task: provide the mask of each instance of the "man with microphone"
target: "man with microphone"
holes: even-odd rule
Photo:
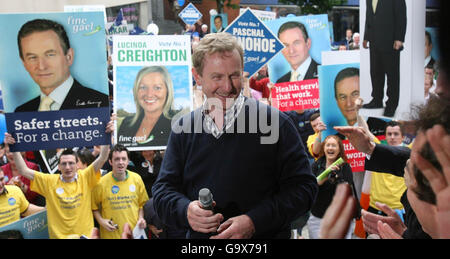
[[[311,171],[307,156],[299,135],[292,121],[283,113],[257,101],[243,96],[243,50],[236,38],[227,33],[207,34],[193,52],[193,74],[197,83],[201,86],[206,99],[201,107],[182,117],[173,124],[159,177],[152,187],[155,208],[163,223],[180,229],[184,229],[189,233],[187,237],[199,237],[198,232],[212,238],[290,238],[290,222],[309,211],[318,191],[317,182]],[[214,197],[213,210],[205,209],[199,199],[199,191],[204,188],[208,188]],[[201,198],[206,205],[212,199]]]

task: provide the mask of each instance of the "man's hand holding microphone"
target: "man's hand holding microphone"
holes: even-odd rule
[[[188,207],[187,216],[189,224],[194,231],[204,233],[217,234],[210,237],[212,239],[236,239],[251,238],[255,230],[252,220],[246,215],[242,215],[230,218],[222,224],[221,223],[224,219],[223,215],[219,213],[214,214],[213,208],[217,204],[213,201],[211,192],[206,188],[204,188],[199,191],[199,199],[191,202]]]

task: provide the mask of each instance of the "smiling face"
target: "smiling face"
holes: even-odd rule
[[[153,72],[143,76],[138,86],[137,95],[137,99],[139,104],[143,109],[146,115],[151,114],[161,114],[163,110],[167,97],[167,89],[164,78],[162,74],[158,72]]]
[[[40,87],[42,92],[48,95],[50,93],[57,87],[63,83],[70,75],[70,67],[73,62],[73,51],[71,48],[67,50],[67,53],[64,53],[59,37],[54,31],[48,30],[49,31],[35,32],[27,36],[22,38],[20,43],[23,57],[22,61],[25,68],[32,78]]]
[[[293,70],[296,70],[309,56],[309,51],[311,47],[311,41],[309,38],[306,40],[300,28],[296,27],[295,28],[287,29],[280,33],[279,37],[280,41],[284,44],[285,48],[282,50],[282,54],[290,65]]]
[[[240,94],[242,87],[242,68],[243,70],[240,54],[236,49],[232,51],[218,52],[205,55],[204,62],[203,71],[197,71],[194,67],[193,74],[197,83],[202,86],[202,91],[207,97],[210,103],[214,103],[219,102],[224,111],[232,106],[235,100]]]
[[[336,88],[336,98],[337,104],[340,110],[350,126],[353,126],[357,121],[358,109],[355,101],[360,97],[360,93],[359,76],[349,77],[345,78],[337,83]]]
[[[326,139],[324,145],[324,155],[326,156],[327,160],[334,161],[338,159],[340,152],[339,144],[338,143],[336,139],[331,137]]]

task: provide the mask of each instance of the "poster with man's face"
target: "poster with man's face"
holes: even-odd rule
[[[285,47],[281,52],[269,62],[269,71],[270,81],[274,83],[286,82],[290,80],[289,73],[293,70],[301,69],[299,67],[308,62],[308,66],[303,69],[304,74],[299,76],[300,80],[314,79],[318,79],[317,66],[321,64],[321,51],[330,51],[330,35],[328,27],[328,19],[327,15],[312,15],[310,16],[285,17],[270,21],[265,22],[266,26],[278,37]]]
[[[0,47],[3,51],[0,56],[0,77],[3,93],[8,131],[16,140],[16,144],[10,150],[23,151],[81,146],[89,146],[110,143],[110,136],[104,132],[110,117],[108,79],[107,75],[104,21],[104,14],[100,12],[77,13],[0,14],[0,22],[5,25],[0,28],[3,39],[0,43]]]
[[[218,14],[210,17],[210,29],[212,33],[223,32],[228,25],[228,14],[224,13],[220,14]]]
[[[359,63],[352,63],[348,64],[326,65],[319,66],[319,78],[320,85],[319,87],[321,107],[321,118],[327,127],[326,131],[322,134],[323,139],[328,135],[338,133],[332,128],[335,126],[356,126],[358,117],[358,105],[357,101],[360,97],[360,88]]]

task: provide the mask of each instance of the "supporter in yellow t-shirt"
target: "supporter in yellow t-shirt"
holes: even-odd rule
[[[326,128],[325,124],[321,121],[320,114],[319,112],[318,112],[311,115],[310,120],[311,125],[315,133],[315,134],[309,136],[307,140],[307,144],[308,150],[315,160],[317,160],[318,159],[321,147],[321,132],[326,129]]]
[[[24,217],[31,215],[40,211],[44,210],[45,208],[34,205],[28,202],[20,188],[14,185],[5,185],[4,180],[4,173],[0,169],[0,227],[10,224],[21,219],[21,216]]]
[[[142,229],[146,228],[146,223],[144,219],[144,215],[143,206],[149,199],[146,189],[141,177],[136,173],[126,170],[129,162],[128,150],[121,144],[115,146],[110,150],[109,161],[112,167],[112,171],[102,177],[99,183],[94,189],[92,195],[92,209],[95,217],[100,226],[100,237],[103,239],[120,239],[123,231],[123,227],[127,222],[133,230],[137,224]]]
[[[46,201],[49,236],[52,239],[62,239],[71,237],[84,235],[89,237],[94,227],[93,217],[91,207],[91,192],[93,188],[98,182],[101,176],[100,171],[101,168],[108,158],[109,145],[102,145],[100,148],[100,153],[97,159],[87,168],[82,170],[77,170],[77,155],[70,149],[64,150],[60,156],[58,163],[58,168],[61,174],[46,174],[29,169],[26,165],[23,158],[19,152],[13,152],[14,159],[16,163],[19,173],[31,181],[30,189],[45,197]],[[8,133],[5,133],[5,144],[11,145],[15,143],[15,139]],[[114,126],[113,119],[109,121],[106,127],[106,133],[111,133]]]
[[[368,211],[375,213],[381,213],[380,209],[375,205],[376,202],[380,202],[387,205],[393,209],[402,210],[403,206],[400,201],[401,195],[405,192],[406,188],[405,182],[403,177],[399,177],[391,174],[378,172],[372,173],[370,193],[370,206]],[[395,121],[391,121],[387,123],[385,132],[386,138],[388,145],[395,146],[402,145],[404,137],[402,128],[401,124]]]

